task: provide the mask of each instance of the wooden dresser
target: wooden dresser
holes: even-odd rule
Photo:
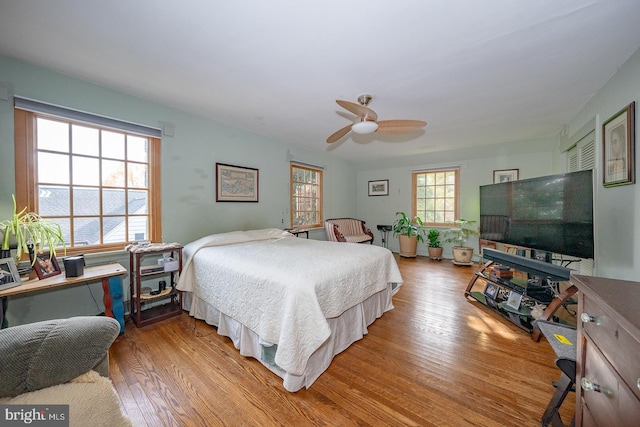
[[[640,282],[635,282],[578,275],[572,275],[570,280],[578,289],[578,340],[577,344],[576,407],[576,426],[640,426]]]

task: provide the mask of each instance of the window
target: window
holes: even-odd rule
[[[123,130],[15,108],[16,162],[16,197],[18,204],[61,226],[65,239],[68,254],[123,249],[126,243],[137,240],[162,241],[160,208],[159,139]]]
[[[413,199],[413,216],[419,216],[426,225],[439,226],[458,219],[459,215],[459,169],[448,169],[446,170],[438,170],[419,172],[414,172],[412,176]]]
[[[309,166],[304,166],[292,163],[290,167],[291,171],[290,180],[291,207],[290,212],[290,223],[292,227],[297,228],[301,227],[310,228],[323,226],[322,201],[322,188],[323,172],[320,168],[316,168]]]

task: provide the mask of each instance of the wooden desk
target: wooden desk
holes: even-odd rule
[[[92,281],[101,280],[104,295],[103,300],[105,307],[105,314],[110,317],[114,318],[121,324],[121,333],[124,332],[124,307],[122,301],[122,282],[120,276],[126,274],[127,270],[123,266],[118,263],[93,266],[84,268],[84,275],[77,277],[66,277],[64,273],[40,280],[36,279],[25,281],[20,285],[0,291],[0,298],[62,287],[70,286]],[[0,322],[4,315],[3,308],[0,312]]]

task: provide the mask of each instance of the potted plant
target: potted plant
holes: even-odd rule
[[[429,258],[433,260],[441,260],[442,256],[443,249],[441,245],[440,238],[440,231],[434,228],[430,228],[427,235],[428,243],[428,248]]]
[[[446,242],[455,244],[452,248],[453,256],[453,263],[457,265],[472,265],[473,248],[466,246],[466,243],[469,237],[473,235],[479,235],[478,231],[468,226],[473,224],[477,221],[461,219],[452,222],[456,226],[446,230],[443,232]]]
[[[399,236],[400,250],[399,255],[403,257],[416,257],[417,253],[417,246],[418,242],[424,241],[424,232],[423,223],[420,217],[417,216],[412,219],[407,216],[404,212],[397,212],[395,216],[401,216],[393,223],[393,230],[394,236]]]
[[[66,252],[66,247],[61,229],[59,225],[42,218],[37,213],[31,212],[26,212],[26,207],[18,212],[15,197],[13,195],[13,214],[10,219],[0,222],[0,229],[3,233],[0,249],[2,250],[2,258],[9,257],[11,253],[11,249],[16,249],[15,258],[18,263],[24,254],[39,250],[37,249],[45,247],[50,251],[50,257],[56,256],[56,247],[64,247]],[[35,263],[35,256],[31,263]]]

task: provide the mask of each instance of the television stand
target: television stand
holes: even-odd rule
[[[546,308],[538,320],[550,320],[555,318],[558,309],[572,303],[571,297],[577,291],[572,285],[558,295],[550,283],[568,281],[570,276],[570,270],[564,267],[495,250],[483,248],[483,259],[489,260],[472,277],[465,291],[465,295],[468,299],[480,302],[487,307],[507,318],[513,323],[530,333],[533,340],[537,342],[541,337],[541,331],[535,327],[535,319],[530,312],[537,305],[546,305]]]

